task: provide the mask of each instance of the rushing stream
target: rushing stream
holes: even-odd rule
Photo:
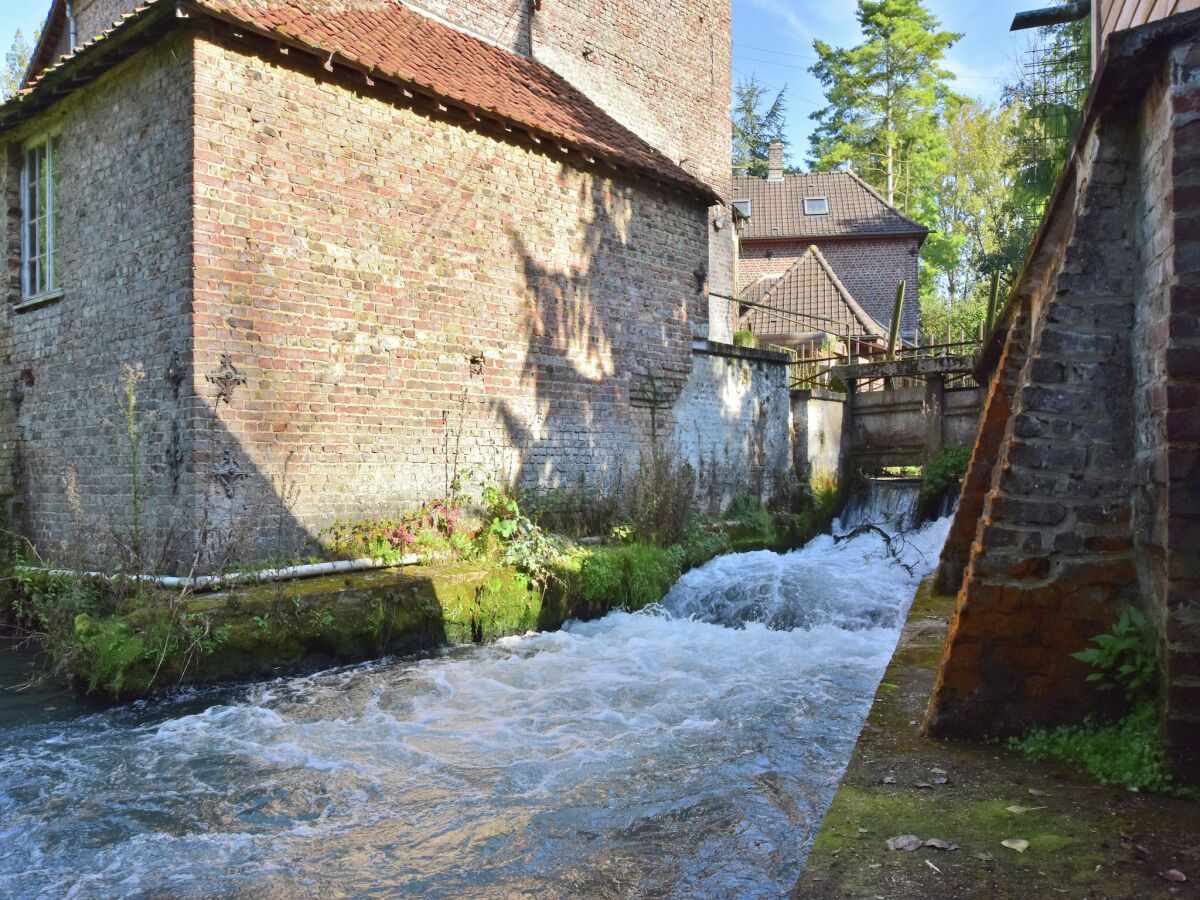
[[[64,717],[10,717],[0,702],[0,896],[305,897],[425,894],[436,896],[772,896],[790,889],[847,760],[920,576],[932,569],[948,526],[945,519],[912,536],[904,555],[915,575],[888,559],[880,538],[868,534],[837,545],[826,536],[791,554],[751,553],[721,558],[685,576],[660,607],[479,647],[457,648],[432,658],[396,660],[289,679]]]

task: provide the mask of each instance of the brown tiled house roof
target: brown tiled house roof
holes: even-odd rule
[[[362,71],[365,76],[395,82],[410,90],[529,134],[533,139],[571,147],[586,155],[695,194],[712,204],[719,201],[713,190],[622,125],[547,66],[509,52],[415,12],[397,0],[187,0],[181,5],[188,13],[219,19],[245,30],[259,33],[322,57],[328,68],[337,65]],[[115,22],[113,28],[33,76],[23,91],[0,110],[0,126],[10,123],[12,108],[28,101],[48,79],[151,15],[174,15],[176,3],[168,0],[146,0],[136,11]]]
[[[865,334],[885,338],[886,334],[880,325],[866,313],[840,281],[819,249],[811,245],[801,258],[782,276],[775,278],[768,277],[746,286],[740,299],[770,308],[749,307],[742,324],[758,336],[774,335],[778,336],[818,331],[843,333],[848,324],[855,334]]]
[[[749,200],[751,204],[750,219],[740,229],[741,240],[771,239],[808,240],[817,238],[890,235],[923,237],[929,233],[928,229],[902,214],[857,176],[849,172],[786,174],[782,179],[773,181],[753,176],[737,176],[734,180],[733,197],[735,201]],[[828,203],[828,215],[805,215],[804,198],[825,198]]]

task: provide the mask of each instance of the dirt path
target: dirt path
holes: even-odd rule
[[[793,892],[795,898],[1050,898],[1054,897],[1099,898],[1200,897],[1200,803],[1146,795],[1099,786],[1070,769],[1030,761],[998,745],[971,745],[931,741],[919,734],[954,600],[922,591],[915,602],[895,656],[881,684],[843,782],[817,836],[806,867]],[[911,835],[958,845],[957,851],[924,846],[914,852],[887,849],[888,838]],[[1189,881],[1175,884],[1161,874],[1173,869],[1185,874]],[[1003,845],[1004,840],[1028,841],[1028,848],[1020,853]]]

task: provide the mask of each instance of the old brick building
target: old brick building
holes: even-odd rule
[[[97,523],[126,518],[132,478],[113,395],[125,365],[141,367],[137,401],[143,437],[143,498],[149,530],[183,559],[196,533],[268,551],[275,535],[310,536],[333,519],[387,514],[445,492],[457,474],[476,469],[531,485],[603,481],[635,463],[652,438],[646,398],[652,377],[658,405],[718,393],[695,379],[738,377],[757,390],[787,392],[782,366],[739,359],[717,369],[705,362],[731,327],[724,295],[733,289],[733,236],[721,208],[729,189],[729,0],[595,4],[576,0],[404,4],[393,0],[78,0],[54,5],[25,90],[0,110],[9,276],[3,328],[5,376],[14,387],[3,427],[15,517],[41,547],[96,545]],[[730,431],[683,439],[697,459],[753,452],[768,485],[787,466],[787,421],[738,408],[721,417]],[[690,423],[680,409],[657,418],[684,432]]]
[[[733,197],[749,217],[739,228],[738,297],[757,302],[816,246],[839,283],[880,328],[888,327],[899,282],[906,281],[908,299],[900,325],[903,338],[914,338],[919,324],[916,296],[920,248],[930,231],[897,211],[863,181],[850,172],[786,174],[783,167],[783,146],[777,143],[772,146],[767,177],[739,176],[734,178]],[[840,320],[860,334],[860,324],[849,308],[837,311]],[[822,272],[812,269],[813,277],[823,280]]]

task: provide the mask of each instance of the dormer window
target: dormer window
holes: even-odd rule
[[[808,216],[829,215],[828,199],[824,197],[805,197],[803,202],[804,204],[804,214]]]

